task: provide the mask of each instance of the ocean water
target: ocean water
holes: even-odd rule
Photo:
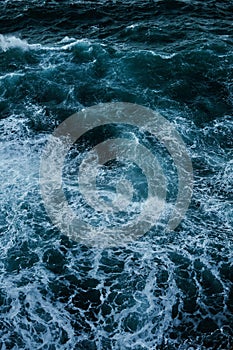
[[[233,129],[233,1],[208,0],[158,1],[123,0],[107,1],[50,0],[43,1],[1,0],[0,5],[0,274],[0,349],[171,350],[233,349],[233,217],[232,213],[233,189],[232,133]],[[174,125],[184,140],[193,166],[193,192],[189,209],[179,226],[171,232],[156,228],[126,246],[101,248],[88,246],[71,240],[54,226],[46,212],[39,185],[40,158],[49,136],[61,122],[74,113],[97,103],[124,102],[138,104],[158,112]],[[67,162],[66,187],[68,199],[74,204],[79,216],[83,207],[75,194],[73,180],[77,171],[78,156],[98,141],[120,134],[128,134],[154,149],[169,179],[168,196],[172,202],[177,194],[177,178],[171,156],[146,136],[126,127],[122,129],[103,128],[84,138],[79,148],[73,150]],[[135,201],[144,200],[147,195],[146,178],[138,169],[130,165],[113,162],[99,179],[100,185],[111,190],[122,172],[135,188]],[[87,220],[99,222],[100,218],[95,212],[90,212]],[[121,220],[127,220],[127,210]]]

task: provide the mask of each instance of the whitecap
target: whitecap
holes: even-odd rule
[[[0,49],[5,52],[13,48],[18,48],[24,51],[31,49],[41,48],[40,47],[42,46],[39,44],[30,44],[25,40],[18,38],[20,37],[4,35],[0,34]]]

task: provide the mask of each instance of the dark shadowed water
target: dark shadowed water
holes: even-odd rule
[[[233,190],[232,132],[233,128],[233,1],[152,1],[119,0],[114,1],[2,0],[0,4],[0,269],[0,349],[154,350],[195,350],[216,349],[231,350],[233,345],[233,224],[232,220]],[[70,240],[55,228],[46,213],[39,189],[39,166],[41,153],[48,137],[59,124],[73,113],[101,102],[118,102],[136,103],[159,112],[173,124],[182,136],[193,163],[194,185],[192,201],[184,219],[177,229],[169,234],[155,229],[126,247],[99,249],[86,247]],[[144,176],[129,166],[126,170],[128,178],[145,183]],[[114,163],[110,168],[110,176],[117,178],[123,166]],[[147,194],[145,185],[136,187],[136,196],[143,199]],[[171,197],[176,195],[176,176],[169,183]],[[108,130],[92,135],[93,139],[106,136]],[[169,155],[164,155],[164,168],[173,166],[165,162]],[[163,158],[162,150],[158,155]]]

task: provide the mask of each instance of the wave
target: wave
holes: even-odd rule
[[[45,50],[52,51],[69,50],[74,47],[78,46],[82,47],[86,45],[91,45],[91,41],[87,39],[83,38],[82,39],[78,39],[71,37],[65,36],[64,38],[57,42],[51,45],[43,45],[39,43],[31,44],[25,39],[22,39],[16,36],[12,35],[6,35],[0,34],[0,49],[4,52],[5,52],[12,49],[21,49],[22,51],[35,50]]]
[[[36,49],[41,47],[41,45],[39,44],[30,44],[26,41],[28,40],[19,39],[21,38],[15,36],[7,35],[0,34],[0,46],[1,50],[5,52],[11,49],[18,48],[16,49],[20,49],[24,51],[31,49]]]

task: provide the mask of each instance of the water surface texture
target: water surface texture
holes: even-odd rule
[[[132,0],[100,1],[56,0],[38,1],[1,0],[0,5],[0,247],[0,349],[135,350],[178,350],[233,349],[233,259],[232,254],[233,232],[232,227],[233,181],[232,142],[233,62],[233,4],[231,0],[185,1],[136,1]],[[129,102],[148,107],[158,112],[174,125],[184,140],[193,164],[194,186],[191,204],[181,224],[170,233],[156,227],[140,239],[124,247],[101,249],[86,246],[70,240],[55,228],[45,210],[39,187],[39,170],[41,154],[49,136],[59,124],[73,113],[102,102]],[[78,214],[85,208],[74,189],[80,154],[102,140],[119,134],[137,138],[155,152],[168,178],[168,201],[173,202],[177,194],[177,175],[170,155],[147,135],[123,126],[119,128],[103,128],[88,135],[71,151],[67,160],[65,185],[69,202],[75,206]],[[134,186],[134,198],[137,202],[147,197],[146,179],[136,166],[112,162],[99,177],[98,186],[106,186],[113,195],[116,181],[122,173]],[[101,217],[90,210],[86,217],[97,225]],[[116,220],[125,221],[130,213],[126,212]]]

